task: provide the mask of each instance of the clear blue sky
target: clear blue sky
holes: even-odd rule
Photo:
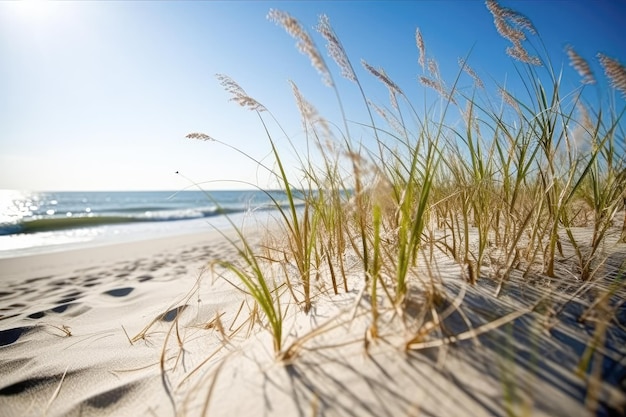
[[[501,82],[515,75],[512,60],[505,55],[506,41],[496,33],[492,17],[481,0],[443,1],[222,2],[26,2],[0,2],[0,189],[53,190],[111,190],[180,189],[189,184],[174,172],[178,170],[197,181],[237,179],[263,183],[268,177],[233,151],[214,143],[194,142],[183,138],[189,132],[200,131],[236,146],[261,160],[270,149],[255,114],[232,103],[213,76],[217,73],[228,74],[274,113],[297,146],[304,145],[299,116],[287,80],[294,80],[305,95],[329,119],[339,121],[333,91],[323,85],[306,57],[297,52],[291,37],[265,17],[270,8],[283,9],[299,19],[321,49],[325,43],[313,29],[319,14],[326,13],[343,43],[370,98],[388,106],[387,90],[360,67],[360,58],[384,69],[408,94],[423,99],[423,88],[415,79],[423,72],[417,64],[416,27],[421,29],[429,55],[437,59],[444,78],[452,82],[458,70],[457,59],[471,51],[470,64],[488,82]],[[569,67],[563,49],[568,43],[592,63],[597,77],[603,74],[594,57],[600,51],[626,64],[626,43],[620,38],[626,15],[626,0],[504,1],[500,3],[527,15],[537,27],[557,69],[564,68],[564,87],[573,89],[579,86],[577,73]],[[363,120],[363,105],[353,84],[343,79],[338,84],[351,119]],[[213,188],[234,188],[234,184],[212,184]],[[335,63],[328,59],[328,66],[335,72]]]

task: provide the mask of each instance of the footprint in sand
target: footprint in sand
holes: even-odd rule
[[[100,277],[94,276],[90,276],[84,280],[82,286],[86,288],[88,288],[101,284]]]
[[[38,277],[34,278],[28,279],[23,283],[30,284],[35,283],[35,282],[43,280],[48,280],[54,277],[51,275],[49,276]]]
[[[71,307],[76,305],[78,303],[68,303],[66,304],[62,304],[55,307],[50,310],[51,311],[55,313],[62,313],[69,309]]]
[[[23,380],[0,389],[0,396],[11,396],[20,394],[27,391],[35,389],[42,386],[56,384],[58,385],[58,381],[64,379],[63,375],[59,374],[60,375],[54,375],[42,377],[36,377]],[[74,373],[72,372],[67,372],[64,377],[67,378]]]
[[[6,307],[0,308],[0,313],[4,312],[7,313],[16,313],[26,307],[26,305],[21,303],[14,303]],[[6,318],[8,318],[3,316],[5,315],[0,315],[0,317]]]
[[[64,298],[56,302],[56,304],[64,304],[71,303],[75,301],[80,298],[83,294],[79,291],[75,291],[64,295]]]
[[[138,277],[137,278],[138,281],[141,282],[145,282],[153,279],[154,278],[153,276],[148,274],[145,274]]]
[[[134,292],[134,287],[126,287],[122,288],[118,288],[110,290],[103,292],[103,294],[108,295],[114,297],[123,297],[129,295],[133,290]]]
[[[159,318],[159,320],[166,322],[171,322],[181,313],[189,306],[186,304],[174,308],[168,311]]]
[[[25,326],[23,327],[18,327],[0,331],[0,346],[7,346],[12,344],[16,342],[24,335],[36,327],[34,326]]]
[[[99,394],[93,396],[89,398],[85,401],[85,405],[98,409],[106,409],[111,407],[117,403],[121,400],[132,391],[133,391],[136,386],[138,386],[138,383],[130,383],[119,387],[114,388]]]
[[[65,304],[61,304],[48,310],[36,312],[26,316],[31,319],[39,319],[44,317],[51,313],[60,314],[72,311],[68,314],[65,314],[66,316],[75,317],[84,313],[92,309],[91,307],[83,305],[82,303],[69,303]]]

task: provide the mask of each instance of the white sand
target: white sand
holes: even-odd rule
[[[335,295],[329,290],[317,297],[308,316],[292,304],[285,307],[285,349],[297,340],[305,340],[294,359],[286,363],[275,359],[270,336],[257,319],[249,326],[253,302],[205,267],[214,259],[235,259],[235,249],[217,233],[187,236],[10,259],[0,260],[0,416],[135,416],[139,415],[234,416],[389,416],[412,415],[460,416],[507,415],[508,408],[517,414],[579,416],[589,415],[585,410],[586,384],[576,373],[579,358],[593,335],[593,327],[575,322],[576,315],[586,307],[585,298],[562,305],[575,286],[554,281],[536,286],[508,285],[499,299],[493,299],[494,286],[486,279],[474,288],[465,284],[458,266],[442,257],[436,264],[439,284],[451,302],[463,296],[463,305],[443,320],[445,329],[426,336],[419,347],[436,346],[405,352],[404,347],[421,316],[418,293],[413,312],[400,321],[391,309],[382,312],[381,339],[365,342],[370,321],[368,296],[360,296],[364,284],[356,271],[348,292]],[[626,338],[622,323],[612,323],[603,348],[611,366],[599,391],[604,414],[625,410],[624,377]],[[474,329],[516,312],[525,312],[519,318],[473,339],[454,343],[441,337],[467,334],[469,321]],[[552,290],[556,295],[547,307],[555,310],[564,305],[555,324],[548,327],[530,307]],[[307,340],[301,337],[322,325],[325,331]],[[624,259],[625,247],[615,252]]]

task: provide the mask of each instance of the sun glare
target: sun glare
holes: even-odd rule
[[[23,0],[10,3],[16,15],[20,18],[25,20],[40,21],[47,20],[52,14],[53,2],[49,0]]]

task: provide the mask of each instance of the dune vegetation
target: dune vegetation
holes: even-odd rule
[[[387,343],[404,352],[484,340],[487,335],[506,328],[531,340],[533,335],[549,333],[556,323],[568,320],[590,326],[578,364],[586,388],[583,401],[588,410],[597,410],[611,327],[622,326],[626,267],[626,225],[623,212],[626,189],[626,159],[623,100],[626,96],[626,68],[615,59],[599,53],[596,58],[605,74],[593,74],[590,64],[569,45],[562,56],[581,77],[581,87],[564,92],[560,76],[542,47],[539,31],[529,18],[492,0],[485,2],[498,33],[511,43],[505,52],[514,60],[523,93],[513,93],[493,79],[485,80],[471,68],[472,55],[460,58],[456,79],[443,80],[436,60],[427,54],[425,35],[416,30],[417,82],[439,94],[435,103],[415,103],[385,70],[363,60],[356,66],[326,16],[321,16],[316,28],[337,68],[331,68],[309,34],[292,15],[272,9],[267,17],[296,40],[299,51],[309,58],[325,85],[334,90],[340,109],[344,105],[335,81],[337,74],[351,81],[360,94],[369,118],[356,124],[344,115],[338,124],[323,118],[292,81],[291,85],[309,146],[304,153],[291,143],[290,154],[296,154],[300,165],[292,171],[272,133],[281,120],[230,77],[218,74],[218,80],[236,104],[257,113],[271,150],[272,163],[258,161],[260,168],[276,178],[288,201],[276,201],[277,224],[259,246],[248,244],[244,231],[232,242],[240,252],[238,261],[218,261],[212,266],[218,274],[232,273],[239,279],[230,281],[255,301],[256,324],[270,333],[277,361],[292,363],[306,353],[306,346],[333,328],[325,323],[296,338],[286,328],[287,317],[314,315],[318,302],[328,296],[354,294],[354,313],[343,320],[355,319],[356,314],[367,321],[366,331],[358,336],[367,349],[378,343]],[[479,286],[494,300],[512,296],[517,302],[513,310],[489,310],[487,303],[474,303],[468,293]],[[375,103],[367,97],[361,78],[375,76],[389,91],[390,103]],[[597,76],[609,82],[603,103],[585,100],[587,89],[600,88]],[[205,133],[190,133],[188,138],[215,142],[210,146],[229,146]],[[367,143],[349,133],[358,127],[370,133]],[[503,392],[512,393],[510,380],[502,377]],[[455,265],[456,276],[445,275],[445,265]],[[472,82],[473,88],[457,88]],[[464,284],[447,284],[453,279]]]

